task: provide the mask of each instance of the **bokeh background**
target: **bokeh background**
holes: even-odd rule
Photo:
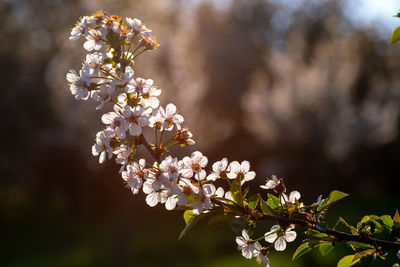
[[[79,69],[84,53],[82,41],[68,42],[70,31],[78,17],[102,9],[109,13],[142,19],[163,44],[158,50],[141,56],[136,63],[136,74],[153,80],[163,90],[162,103],[175,102],[198,141],[194,147],[172,151],[180,157],[199,149],[213,162],[227,156],[231,160],[249,160],[257,175],[250,192],[258,192],[258,185],[273,174],[284,177],[289,190],[300,190],[303,202],[315,201],[319,194],[326,195],[335,188],[352,195],[331,210],[327,220],[333,225],[339,215],[354,223],[366,214],[394,214],[395,208],[399,208],[400,112],[400,45],[388,46],[391,31],[400,23],[400,19],[393,18],[400,6],[396,1],[244,0],[187,1],[171,0],[130,0],[122,1],[100,0],[1,0],[0,5],[0,69],[1,89],[0,218],[0,266],[257,266],[257,262],[244,259],[236,249],[235,234],[228,228],[206,229],[201,225],[178,243],[177,238],[184,225],[180,212],[166,212],[163,207],[148,208],[142,195],[134,197],[123,184],[116,165],[111,161],[101,166],[91,154],[91,148],[96,132],[101,129],[101,113],[94,110],[95,104],[88,102],[77,102],[70,94],[65,76],[69,69]],[[273,266],[334,266],[340,258],[350,252],[345,246],[338,246],[337,250],[324,258],[316,251],[291,264],[291,254],[301,239],[284,253],[274,253],[270,256]],[[390,256],[388,262],[371,266],[392,266],[395,259]],[[268,230],[271,224],[260,225],[260,232]]]

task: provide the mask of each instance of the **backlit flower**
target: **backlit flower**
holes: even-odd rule
[[[297,232],[290,230],[294,228],[294,226],[290,226],[285,232],[279,225],[274,225],[271,229],[271,231],[266,233],[265,236],[265,240],[270,243],[274,243],[274,247],[277,251],[281,251],[285,250],[286,246],[286,242],[290,242],[294,241],[297,235],[296,233]]]

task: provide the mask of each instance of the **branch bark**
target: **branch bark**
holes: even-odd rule
[[[321,233],[324,233],[337,238],[338,242],[345,241],[354,241],[362,243],[369,244],[376,247],[380,247],[390,249],[395,249],[400,250],[400,243],[393,242],[374,238],[367,236],[360,236],[338,231],[332,229],[326,228],[322,228],[317,225],[307,221],[292,219],[287,217],[279,216],[268,215],[262,213],[261,216],[262,216],[261,220],[272,221],[293,224],[302,226],[306,228],[315,230]],[[220,206],[224,206],[229,208],[232,206],[216,199],[211,198],[211,201]],[[241,207],[240,211],[247,215],[249,215],[245,209]]]

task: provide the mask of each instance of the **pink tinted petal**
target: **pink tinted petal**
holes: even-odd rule
[[[169,117],[176,113],[177,110],[175,105],[171,103],[167,105],[166,108],[166,115]]]
[[[201,181],[205,179],[206,178],[206,174],[205,170],[201,170],[200,172],[196,172],[195,176],[196,180]]]
[[[229,167],[230,173],[235,173],[236,175],[239,171],[240,173],[240,165],[238,161],[234,161],[230,163]]]
[[[299,192],[297,191],[292,191],[289,196],[289,201],[291,202],[295,202],[295,199],[298,199],[296,200],[300,199],[301,196]]]
[[[218,197],[223,197],[224,193],[224,189],[221,187],[220,187],[215,191],[215,195]]]
[[[214,194],[216,190],[215,186],[212,184],[205,184],[203,187],[204,193],[207,195],[205,196],[210,196]]]
[[[242,249],[242,253],[243,257],[248,258],[246,259],[251,259],[253,255],[252,250],[248,247],[246,247]]]
[[[101,153],[99,158],[99,162],[100,164],[105,162],[107,156],[106,151],[104,151],[102,152]]]
[[[206,179],[212,181],[213,181],[217,180],[219,177],[217,174],[213,173],[212,173],[208,175]]]
[[[294,231],[286,231],[285,235],[283,237],[287,242],[291,242],[295,240],[297,236],[297,233]]]
[[[135,123],[131,123],[129,127],[129,133],[133,136],[137,136],[141,135],[142,131],[142,129],[139,125]]]
[[[151,207],[153,207],[157,205],[158,203],[158,195],[156,193],[153,193],[149,194],[146,198],[146,203]]]
[[[269,232],[265,234],[267,235],[265,238],[266,241],[270,243],[272,243],[277,239],[277,235],[278,234]]]
[[[236,238],[236,243],[240,246],[246,246],[247,242],[244,238],[243,240],[243,237],[239,236],[237,237]]]
[[[173,196],[169,196],[166,201],[165,204],[166,209],[169,210],[173,210],[176,206],[176,200]]]
[[[184,157],[182,161],[183,161],[184,165],[187,167],[191,167],[192,163],[193,163],[192,159],[188,157]]]
[[[199,162],[199,164],[202,168],[206,167],[207,163],[208,165],[208,161],[207,157],[203,156],[202,156]]]
[[[109,112],[105,114],[103,114],[101,119],[104,124],[111,124],[116,114],[113,112]]]
[[[284,238],[283,237],[279,237],[276,241],[274,245],[274,246],[277,251],[281,251],[285,250],[286,246],[286,242]]]
[[[244,173],[249,171],[250,169],[250,163],[247,161],[243,161],[241,164],[240,168],[243,173],[244,171]]]
[[[249,237],[246,229],[243,229],[242,231],[242,235],[245,240],[249,240]]]
[[[254,171],[249,171],[251,172],[247,172],[244,176],[244,180],[247,181],[253,180],[255,178],[256,174]]]

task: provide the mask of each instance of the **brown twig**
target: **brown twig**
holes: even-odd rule
[[[269,215],[261,213],[261,220],[272,221],[288,224],[293,224],[302,226],[306,228],[315,230],[321,233],[324,233],[336,237],[338,242],[343,241],[354,241],[358,242],[373,245],[371,246],[400,250],[400,243],[393,242],[374,238],[367,236],[360,236],[338,231],[333,230],[328,228],[323,228],[315,224],[311,223],[307,221],[293,219],[286,217]],[[211,198],[211,201],[220,206],[224,206],[229,208],[233,207],[232,206],[216,199]],[[239,210],[245,214],[243,215],[251,215],[243,208]]]
[[[142,133],[139,137],[140,141],[140,143],[144,145],[144,146],[155,160],[159,163],[161,162],[160,156],[151,148],[146,139],[144,135]]]

